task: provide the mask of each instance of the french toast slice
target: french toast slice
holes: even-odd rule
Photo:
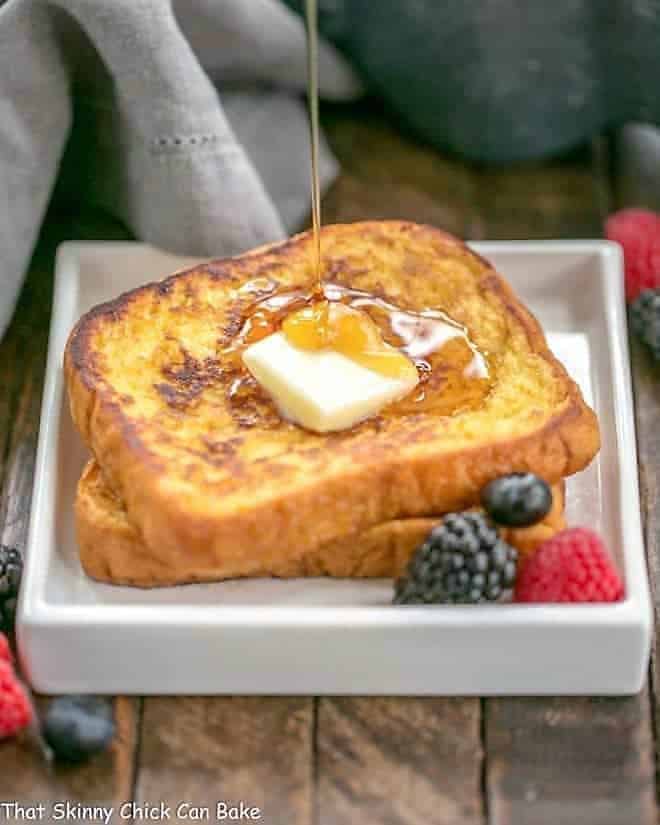
[[[90,577],[106,583],[144,587],[154,587],[214,581],[241,576],[274,576],[287,578],[307,576],[326,576],[347,578],[370,577],[396,577],[402,572],[410,557],[442,516],[393,520],[368,528],[362,532],[335,539],[315,549],[302,553],[273,541],[269,557],[254,556],[248,565],[217,567],[182,548],[178,559],[166,558],[146,545],[139,532],[129,521],[122,503],[108,486],[96,461],[91,459],[84,469],[78,485],[75,504],[76,526],[80,558],[83,568]],[[533,551],[537,545],[565,527],[564,514],[564,486],[562,481],[553,488],[553,507],[542,521],[528,528],[500,529],[501,536],[523,554]]]
[[[268,395],[256,391],[238,400],[232,395],[237,375],[222,354],[241,326],[247,307],[276,288],[308,286],[313,278],[313,254],[309,233],[240,257],[211,262],[136,289],[86,313],[72,331],[65,353],[65,373],[73,420],[147,546],[156,550],[167,567],[175,566],[183,547],[202,564],[218,569],[265,569],[274,543],[300,553],[391,520],[437,514],[475,505],[484,483],[511,471],[531,471],[553,484],[586,466],[600,447],[596,416],[583,401],[580,391],[548,348],[541,327],[491,266],[456,239],[435,228],[403,222],[368,222],[324,227],[322,238],[324,269],[329,281],[378,294],[406,309],[440,308],[468,329],[473,342],[487,358],[493,383],[481,404],[447,415],[424,412],[401,416],[379,415],[347,431],[318,436],[281,419]]]

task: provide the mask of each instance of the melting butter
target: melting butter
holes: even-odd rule
[[[367,314],[355,308],[341,303],[324,300],[309,305],[289,315],[283,322],[282,329],[289,342],[296,346],[309,351],[331,350],[339,353],[360,365],[387,377],[417,381],[416,366],[406,354],[385,343],[377,326]]]
[[[322,295],[305,289],[281,290],[271,281],[271,293],[258,298],[244,311],[243,326],[222,354],[237,365],[248,366],[242,356],[248,347],[277,333],[286,339],[285,330],[295,339],[296,333],[291,333],[292,317],[301,321],[302,335],[306,337],[317,321],[331,314],[349,321],[345,345],[353,365],[362,366],[355,356],[355,350],[361,351],[360,362],[375,373],[380,369],[382,378],[397,374],[392,364],[406,365],[400,373],[417,378],[417,387],[382,411],[382,415],[395,416],[427,412],[439,415],[451,415],[459,411],[479,407],[493,385],[487,355],[479,350],[465,327],[439,309],[408,310],[369,292],[349,288],[337,283],[325,283]],[[327,344],[328,323],[324,333],[314,339],[312,347],[307,342],[307,352],[314,353]],[[263,278],[257,278],[253,289],[246,288],[244,294],[257,294],[269,286]],[[366,363],[375,349],[379,360]]]

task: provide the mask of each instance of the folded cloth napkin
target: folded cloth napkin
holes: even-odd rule
[[[8,324],[44,213],[57,180],[57,195],[105,208],[125,222],[138,238],[184,254],[229,255],[281,237],[298,226],[309,211],[309,161],[307,113],[301,96],[306,84],[306,47],[303,21],[276,0],[7,0],[0,0],[0,337]],[[331,99],[350,99],[361,92],[358,78],[331,45],[320,44],[321,95]],[[324,143],[320,161],[324,186],[337,174],[336,162]]]

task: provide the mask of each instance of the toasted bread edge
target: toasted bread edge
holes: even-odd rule
[[[375,469],[357,466],[340,478],[325,478],[322,485],[310,486],[293,494],[286,490],[279,499],[231,513],[214,513],[178,496],[169,486],[166,466],[146,449],[119,408],[94,378],[94,353],[86,346],[97,317],[121,311],[132,296],[146,289],[166,290],[168,282],[193,270],[180,272],[160,283],[143,286],[91,311],[80,320],[70,335],[65,354],[65,370],[73,419],[86,442],[92,449],[112,487],[125,503],[132,523],[139,525],[149,547],[160,547],[161,557],[175,556],[182,545],[198,555],[211,552],[229,564],[242,564],[252,556],[267,553],[273,534],[289,545],[311,550],[338,537],[402,517],[419,517],[474,506],[480,489],[493,478],[513,470],[534,472],[553,484],[586,466],[599,449],[598,425],[593,411],[584,403],[580,391],[548,349],[541,326],[487,261],[482,261],[488,272],[488,286],[523,326],[533,351],[550,363],[557,378],[566,386],[566,399],[554,417],[533,433],[442,455],[442,472],[438,472],[438,457],[425,446],[401,462],[395,456]],[[474,255],[462,242],[433,227],[420,227],[441,241]],[[295,248],[296,238],[260,250],[280,249],[284,255]],[[403,222],[390,222],[402,227],[417,226]],[[350,489],[350,505],[346,502],[346,491]],[[328,508],[328,502],[337,502],[335,509]]]
[[[129,521],[121,502],[111,491],[103,479],[101,470],[94,460],[90,460],[84,469],[78,485],[75,507],[77,537],[81,562],[86,573],[95,580],[116,585],[126,585],[146,588],[223,580],[228,578],[266,576],[285,578],[319,576],[350,578],[396,577],[401,574],[413,552],[442,516],[394,520],[377,525],[362,532],[342,537],[303,554],[273,539],[271,550],[267,557],[254,555],[239,566],[226,566],[223,559],[201,558],[182,549],[174,567],[156,551],[146,545],[139,532]],[[531,553],[542,542],[564,528],[564,483],[553,486],[553,508],[542,521],[528,528],[502,529],[500,535],[523,555]]]

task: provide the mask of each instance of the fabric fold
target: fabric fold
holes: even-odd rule
[[[167,0],[10,0],[0,7],[0,236],[0,336],[9,321],[48,201],[59,174],[57,193],[79,208],[92,203],[122,220],[139,239],[182,254],[229,256],[280,238],[300,227],[309,212],[309,143],[306,111],[301,95],[306,78],[304,23],[277,0],[242,0],[171,2]],[[360,84],[352,70],[334,48],[324,43],[321,52],[322,91],[334,98],[350,98],[360,93]],[[324,142],[321,161],[322,185],[327,186],[337,173],[337,163]]]

